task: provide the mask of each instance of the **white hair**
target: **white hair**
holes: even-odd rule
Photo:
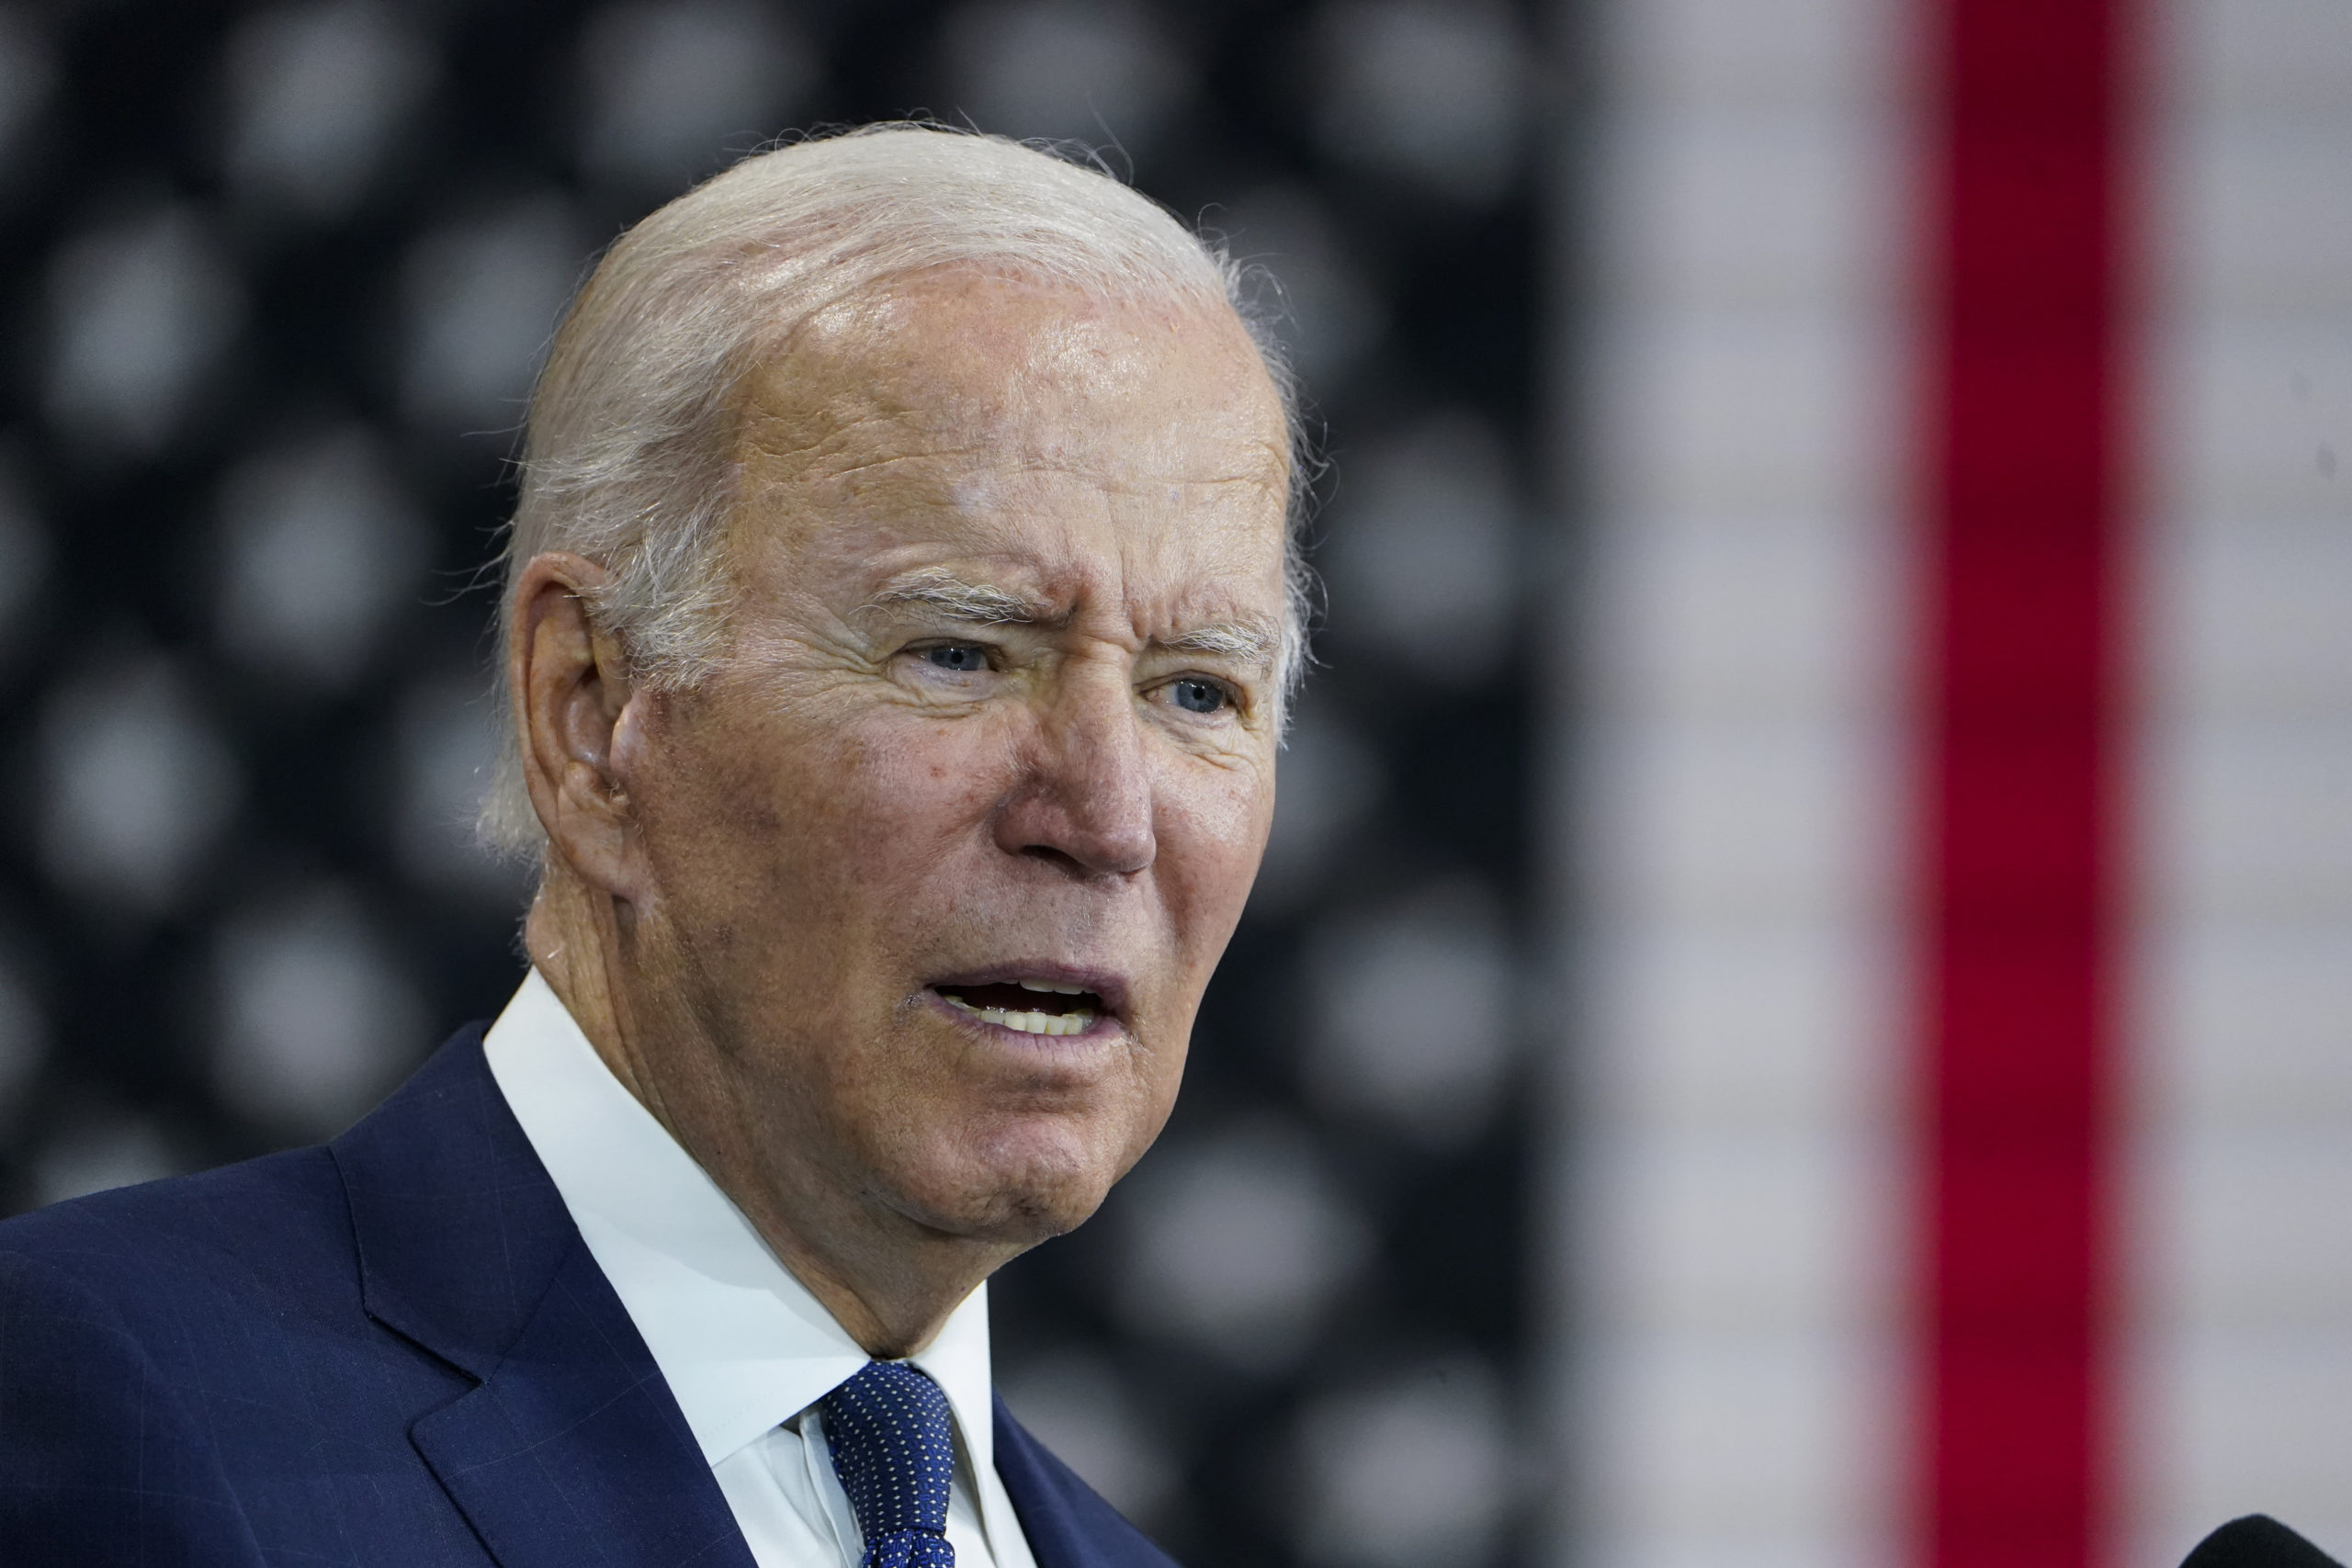
[[[1244,269],[1158,206],[1112,176],[1034,145],[934,126],[894,122],[795,143],[748,157],[639,222],[612,247],[570,307],[534,391],[526,429],[519,501],[504,547],[496,701],[504,747],[480,826],[492,846],[524,854],[544,846],[544,833],[522,781],[520,729],[502,671],[517,575],[535,555],[563,550],[599,563],[610,575],[589,606],[597,625],[621,643],[637,679],[675,689],[706,675],[723,650],[729,580],[722,551],[736,478],[734,412],[740,381],[786,335],[827,306],[888,282],[947,265],[980,265],[1113,296],[1231,308],[1242,318],[1273,379],[1290,427],[1292,481],[1285,540],[1286,621],[1277,660],[1278,716],[1303,670],[1309,581],[1298,539],[1305,485],[1296,399],[1285,359],[1244,298]]]

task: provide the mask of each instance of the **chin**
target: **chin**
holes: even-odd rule
[[[1027,1247],[1073,1230],[1096,1212],[1115,1179],[1118,1168],[1087,1140],[1070,1136],[1067,1131],[1023,1127],[960,1149],[936,1151],[942,1156],[901,1189],[909,1213],[934,1228],[968,1238]]]

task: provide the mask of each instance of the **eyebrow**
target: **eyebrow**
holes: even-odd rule
[[[1065,619],[1048,602],[991,584],[971,582],[943,568],[927,568],[890,581],[861,607],[861,613],[907,606],[924,607],[966,623],[993,626],[1050,623]],[[1158,642],[1161,648],[1229,659],[1271,668],[1277,660],[1282,638],[1276,629],[1252,620],[1210,623]]]
[[[1045,602],[993,585],[970,582],[942,568],[929,568],[889,582],[861,608],[866,611],[913,605],[934,610],[958,620],[983,625],[1031,624],[1056,618]]]
[[[1160,645],[1170,649],[1233,659],[1242,662],[1272,668],[1275,661],[1280,641],[1278,635],[1263,626],[1247,622],[1213,623],[1164,640]]]

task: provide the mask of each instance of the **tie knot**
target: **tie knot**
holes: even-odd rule
[[[926,1373],[904,1362],[872,1361],[820,1402],[832,1462],[865,1540],[865,1563],[870,1568],[951,1568],[954,1554],[944,1540],[954,1463],[952,1425],[945,1395]]]

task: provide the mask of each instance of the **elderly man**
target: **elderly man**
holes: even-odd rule
[[[1284,686],[1301,660],[1288,396],[1232,302],[1232,269],[1156,208],[1112,180],[1002,141],[896,126],[755,156],[648,219],[615,246],[571,309],[536,394],[502,609],[512,744],[486,822],[542,867],[525,931],[532,971],[497,1021],[460,1032],[387,1104],[329,1145],[65,1204],[0,1225],[0,1561],[52,1564],[940,1565],[1057,1568],[1167,1561],[1014,1424],[991,1393],[984,1280],[1008,1258],[1084,1221],[1154,1139],[1175,1096],[1197,1002],[1244,904],[1268,829]]]

